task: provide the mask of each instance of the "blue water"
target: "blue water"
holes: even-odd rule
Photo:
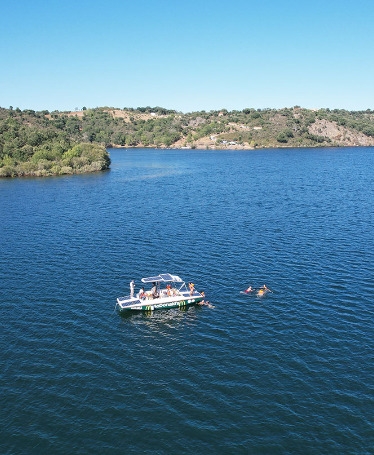
[[[111,150],[112,170],[92,175],[36,179],[0,180],[0,304],[0,454],[344,454],[374,454],[374,237],[373,148],[245,150],[241,151]],[[177,274],[204,291],[215,308],[196,307],[122,316],[114,311],[116,297],[128,293],[131,278],[139,290],[141,277],[165,272]],[[257,288],[265,283],[273,292],[262,298],[240,294],[249,284]]]

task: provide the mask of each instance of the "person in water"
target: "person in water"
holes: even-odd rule
[[[255,290],[250,286],[243,292],[248,293],[252,292]]]
[[[261,296],[265,295],[265,293],[269,291],[269,289],[265,284],[258,290],[257,295],[257,296]]]
[[[205,305],[209,307],[210,308],[214,308],[214,306],[208,301],[203,300],[199,302],[198,303],[199,306],[203,306]]]

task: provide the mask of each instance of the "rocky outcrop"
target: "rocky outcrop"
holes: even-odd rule
[[[349,129],[343,126],[337,124],[336,122],[323,119],[317,119],[308,129],[309,133],[327,138],[331,140],[335,144],[341,146],[374,146],[374,138],[363,134],[358,131]]]

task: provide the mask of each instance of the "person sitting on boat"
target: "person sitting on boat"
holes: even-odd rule
[[[138,298],[143,300],[144,298],[145,300],[146,296],[145,292],[144,287],[142,287],[139,292],[138,294]]]
[[[194,292],[194,283],[190,282],[189,281],[190,296],[192,296]]]
[[[169,284],[166,286],[167,290],[167,295],[170,296],[172,295],[171,290],[171,285]]]
[[[159,295],[157,291],[157,287],[156,283],[153,283],[153,288],[152,286],[151,292],[152,296],[154,299],[159,297]]]

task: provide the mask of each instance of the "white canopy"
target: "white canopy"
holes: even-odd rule
[[[156,276],[143,278],[140,280],[144,283],[157,282],[183,282],[183,281],[180,277],[166,273],[165,274],[161,274]]]

